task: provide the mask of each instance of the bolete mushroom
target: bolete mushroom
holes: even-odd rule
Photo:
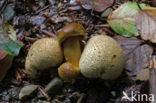
[[[80,41],[81,39],[85,39],[88,37],[84,34],[86,34],[86,31],[82,25],[77,23],[71,23],[69,24],[68,24],[64,27],[62,29],[58,36],[58,39],[61,46],[62,44],[63,48],[64,54],[66,61],[70,62],[75,65],[78,66],[80,57],[81,56]]]
[[[41,39],[35,42],[31,47],[26,58],[26,62],[25,65],[26,72],[30,77],[34,78],[34,79],[38,77],[42,71],[46,70],[51,67],[55,67],[60,65],[63,60],[63,54],[60,46],[58,40],[57,40],[53,38],[44,38],[42,39]]]
[[[64,74],[65,74],[67,73],[60,73],[66,71],[61,69],[67,68],[62,66],[66,66],[71,67],[73,68],[71,69],[76,69],[72,67],[74,67],[79,68],[78,66],[79,64],[79,60],[81,56],[80,40],[83,39],[87,38],[85,29],[84,29],[82,25],[77,23],[71,23],[69,24],[64,27],[63,28],[59,34],[58,37],[59,42],[62,47],[63,47],[63,51],[66,61],[69,62],[69,63],[62,64],[59,69],[59,74],[61,78],[62,77],[65,80],[69,79],[69,78],[74,76],[71,76],[71,74],[68,75],[69,77],[68,79],[67,74],[66,76],[62,76]],[[76,73],[80,74],[80,72],[78,72]],[[77,71],[75,70],[74,70],[72,71]],[[70,63],[70,65],[68,64]],[[62,74],[61,76],[60,74],[61,74]],[[71,66],[72,65],[74,66]]]
[[[125,65],[124,53],[123,52],[121,48],[117,42],[112,38],[108,36],[104,35],[97,35],[93,37],[87,42],[87,43],[81,56],[79,64],[80,71],[82,74],[84,76],[88,78],[100,78],[106,80],[113,80],[117,78],[122,72]]]

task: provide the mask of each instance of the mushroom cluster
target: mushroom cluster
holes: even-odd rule
[[[41,39],[35,42],[31,47],[29,51],[27,56],[25,65],[26,71],[29,76],[33,78],[35,78],[39,77],[40,73],[45,70],[52,67],[59,67],[58,70],[58,75],[65,81],[70,81],[74,79],[82,74],[84,77],[89,78],[100,78],[106,80],[113,80],[117,78],[122,72],[125,65],[124,54],[119,44],[112,38],[108,36],[104,35],[96,35],[89,39],[82,53],[80,42],[82,42],[80,41],[87,38],[86,33],[86,31],[82,25],[77,23],[71,23],[69,24],[68,24],[63,28],[59,34],[57,39],[51,38],[47,38]],[[63,58],[65,58],[65,61],[62,65]]]
[[[51,38],[47,38],[41,39],[37,41],[33,44],[29,50],[26,60],[25,66],[26,72],[29,76],[30,77],[34,79],[39,77],[42,72],[42,71],[47,70],[52,67],[58,67],[59,65],[58,73],[60,77],[66,81],[70,81],[75,77],[80,74],[80,70],[78,66],[79,64],[79,60],[81,55],[80,40],[84,39],[88,36],[85,35],[86,32],[82,25],[77,23],[70,23],[63,28],[59,34],[57,39]],[[61,65],[60,64],[62,63],[64,56],[66,61],[66,62]]]

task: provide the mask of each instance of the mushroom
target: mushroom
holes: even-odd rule
[[[80,57],[81,56],[80,41],[81,39],[85,39],[88,37],[85,34],[86,32],[83,26],[77,23],[71,23],[62,28],[61,32],[59,33],[58,38],[60,45],[64,46],[63,47],[64,54],[66,61],[70,62],[74,65],[78,66]]]
[[[63,51],[66,61],[70,63],[66,63],[61,65],[59,69],[59,73],[60,77],[66,77],[68,78],[67,76],[64,76],[60,75],[60,71],[66,71],[61,69],[67,68],[62,66],[67,66],[67,64],[70,65],[67,67],[73,67],[80,68],[78,67],[79,63],[79,60],[81,56],[80,40],[87,38],[85,29],[84,30],[83,26],[77,23],[71,23],[69,24],[64,27],[63,28],[60,33],[59,32],[58,39],[60,44],[63,48]],[[69,74],[69,78],[72,77],[74,77],[70,75],[72,74]],[[76,72],[79,74],[80,74],[80,72]],[[68,80],[64,78],[62,78],[65,80]],[[65,74],[67,73],[63,73],[61,74]],[[76,68],[71,68],[74,69]],[[71,66],[72,65],[74,66]]]
[[[62,63],[63,59],[63,54],[60,46],[58,40],[57,40],[53,38],[44,38],[42,39],[41,39],[35,42],[31,47],[26,58],[26,61],[25,65],[26,73],[31,77],[35,79],[35,78],[39,77],[40,73],[45,70],[46,70],[51,67],[55,67],[60,65]]]
[[[100,78],[106,80],[113,80],[117,78],[122,72],[125,65],[124,53],[123,52],[121,48],[117,42],[112,38],[108,36],[104,35],[97,35],[93,37],[87,42],[87,43],[81,56],[79,64],[80,71],[82,74],[84,76],[88,78]]]

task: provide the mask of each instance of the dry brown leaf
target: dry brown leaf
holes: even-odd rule
[[[149,80],[149,68],[145,68],[147,69],[143,69],[137,74],[136,79],[136,80],[145,81]]]
[[[12,64],[13,56],[11,56],[6,53],[0,48],[0,81],[4,78],[7,72],[8,71]]]
[[[76,0],[81,3],[82,7],[88,10],[92,9],[98,12],[102,12],[103,11],[109,7],[113,5],[114,0]]]
[[[123,49],[125,54],[127,55],[132,52],[132,50],[136,49],[139,45],[140,47],[140,44],[143,42],[135,37],[128,38],[121,36],[118,35],[114,37],[116,39]]]
[[[142,69],[147,68],[151,59],[152,54],[153,52],[153,48],[146,44],[142,45],[141,46],[142,41],[134,37],[130,38],[126,38],[121,36],[116,36],[115,38],[121,46],[123,48],[125,55],[126,62],[126,66],[125,69],[130,72],[131,75],[137,75]]]
[[[152,41],[150,42],[156,43],[156,9],[151,10],[147,9],[143,10],[144,11],[140,10],[140,11],[136,16],[136,26],[140,34],[142,39]]]
[[[152,58],[150,68],[151,66],[150,70],[150,74],[148,75],[150,75],[149,84],[150,90],[150,94],[152,94],[156,95],[156,56],[152,56],[154,57]],[[156,101],[156,98],[154,98],[154,101],[155,101]],[[152,102],[154,103],[156,103],[154,102]]]

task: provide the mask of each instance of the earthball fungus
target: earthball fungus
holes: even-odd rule
[[[83,52],[80,59],[79,65],[80,71],[82,74],[84,76],[88,78],[100,78],[106,80],[113,80],[117,78],[122,72],[125,65],[124,53],[123,52],[121,48],[117,42],[112,38],[108,36],[104,35],[97,35],[93,37],[92,37],[87,43]]]
[[[26,73],[31,77],[35,79],[36,78],[40,75],[41,71],[46,70],[51,67],[55,67],[60,65],[63,60],[63,54],[61,48],[57,39],[51,38],[45,38],[41,39],[35,42],[31,47],[26,58],[25,69],[26,69]]]

